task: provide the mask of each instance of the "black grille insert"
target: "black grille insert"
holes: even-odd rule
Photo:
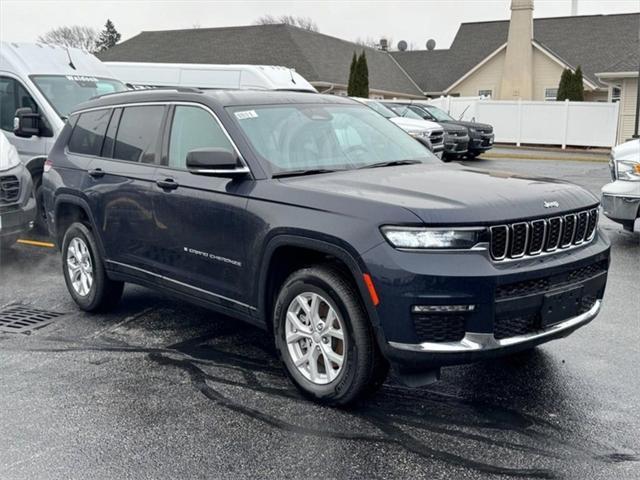
[[[491,239],[491,255],[494,260],[502,260],[506,258],[519,258],[525,255],[537,255],[544,251],[551,252],[560,248],[566,248],[579,245],[593,238],[597,227],[598,209],[594,208],[573,214],[569,214],[562,217],[553,217],[490,227]]]
[[[20,183],[17,177],[12,175],[8,175],[0,177],[0,203],[11,203],[17,201],[19,197],[20,193]]]
[[[413,315],[415,332],[417,337],[420,342],[450,342],[462,340],[465,334],[465,317],[462,315],[439,314],[441,315]]]

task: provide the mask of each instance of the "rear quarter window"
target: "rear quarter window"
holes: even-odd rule
[[[101,151],[102,145],[111,114],[111,109],[105,109],[88,112],[80,114],[72,133],[68,145],[69,151],[78,154],[99,156]]]

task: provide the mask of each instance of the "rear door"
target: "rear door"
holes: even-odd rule
[[[218,120],[208,108],[194,104],[178,104],[172,108],[167,130],[163,166],[158,168],[156,176],[157,183],[153,185],[154,221],[157,250],[156,266],[172,283],[173,287],[206,296],[208,300],[233,308],[247,310],[246,299],[247,293],[242,285],[245,268],[247,223],[251,221],[246,212],[247,199],[245,195],[252,182],[249,177],[245,179],[234,179],[193,174],[186,170],[186,156],[189,151],[201,148],[224,148],[237,152]]]
[[[154,182],[160,154],[162,131],[167,107],[163,105],[141,105],[113,109],[101,149],[101,155],[94,158],[88,169],[90,180],[86,193],[95,217],[96,227],[103,242],[107,259],[123,267],[133,267],[150,271],[156,254],[153,247],[154,222],[150,192],[151,186]],[[72,135],[72,140],[78,128],[82,126],[84,116],[97,116],[99,111],[90,111],[81,115]]]

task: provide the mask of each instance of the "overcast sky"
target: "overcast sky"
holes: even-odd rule
[[[143,30],[183,29],[196,26],[200,28],[252,24],[259,16],[289,14],[310,17],[317,23],[320,32],[349,40],[386,37],[391,39],[394,48],[399,40],[404,39],[413,47],[423,49],[427,39],[434,38],[438,48],[448,48],[461,22],[508,19],[510,0],[436,0],[414,1],[255,1],[131,0],[0,0],[0,36],[3,41],[34,41],[40,34],[58,26],[78,24],[100,28],[109,17],[126,40]],[[582,15],[640,12],[640,0],[578,0],[578,13]],[[565,16],[570,15],[572,0],[535,0],[534,17]]]

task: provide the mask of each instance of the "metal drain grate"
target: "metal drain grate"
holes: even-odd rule
[[[21,333],[30,333],[35,330],[45,326],[51,323],[58,317],[62,316],[62,313],[52,312],[32,308],[20,305],[14,305],[5,308],[4,310],[0,310],[0,332]]]

